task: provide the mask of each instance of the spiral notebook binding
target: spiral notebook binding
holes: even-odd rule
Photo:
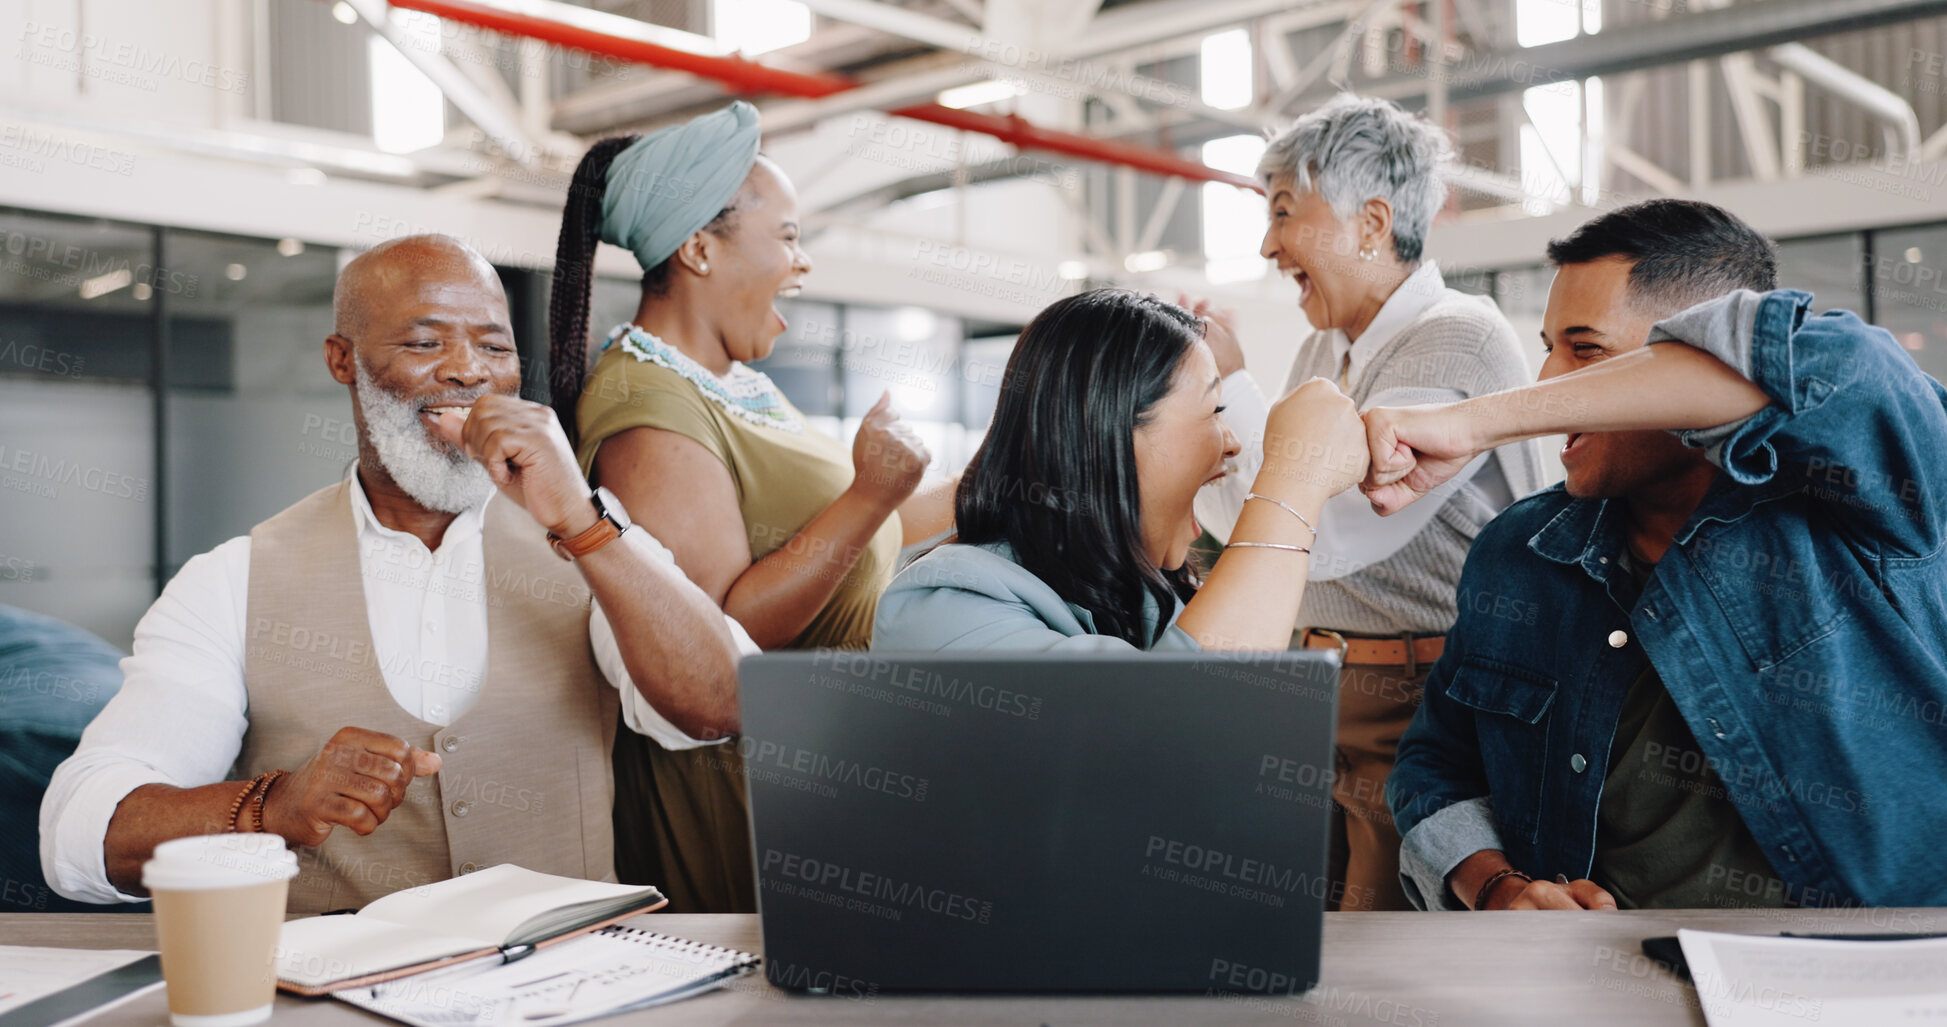
[[[754,954],[728,947],[708,944],[675,937],[636,927],[616,925],[602,931],[616,937],[629,936],[626,940],[644,944],[651,944],[689,954],[724,958],[733,961],[755,961],[758,957]]]

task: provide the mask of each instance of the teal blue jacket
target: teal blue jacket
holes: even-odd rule
[[[1012,549],[1003,542],[984,545],[945,544],[911,563],[894,578],[878,603],[871,648],[886,651],[999,650],[1127,651],[1136,648],[1120,637],[1097,634],[1090,612],[1063,600],[1051,587],[1014,561]],[[1178,601],[1168,616],[1168,624],[1152,651],[1198,651],[1201,645],[1174,624],[1183,607]],[[1156,610],[1152,604],[1147,610],[1146,628],[1154,629]]]

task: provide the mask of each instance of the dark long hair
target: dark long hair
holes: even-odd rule
[[[1165,617],[1176,599],[1192,596],[1196,585],[1190,569],[1163,570],[1150,561],[1143,546],[1134,434],[1169,390],[1184,356],[1201,334],[1201,323],[1183,308],[1127,290],[1098,289],[1061,299],[1040,312],[1022,332],[1009,359],[992,425],[962,478],[954,503],[959,542],[1007,542],[1023,567],[1054,589],[1064,600],[1090,611],[1097,631],[1148,649],[1162,633],[1162,618],[1146,637],[1143,613],[1148,598]]]
[[[577,406],[588,367],[588,328],[593,279],[593,258],[600,239],[603,201],[608,182],[608,171],[616,155],[642,137],[637,133],[604,138],[591,146],[576,167],[564,206],[549,302],[549,382],[551,403],[571,445],[578,444]],[[666,296],[671,272],[670,259],[644,271],[641,286],[645,296]],[[706,228],[721,234],[727,229],[735,201],[716,214]]]
[[[564,207],[549,301],[549,379],[551,403],[571,445],[578,443],[577,407],[587,369],[588,325],[593,279],[593,257],[599,241],[603,201],[609,167],[615,156],[638,139],[640,135],[625,135],[602,139],[591,146],[574,171]]]

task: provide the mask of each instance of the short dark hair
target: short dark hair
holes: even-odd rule
[[[1549,242],[1548,259],[1557,267],[1615,257],[1634,261],[1628,276],[1628,296],[1639,308],[1662,317],[1741,288],[1762,292],[1776,288],[1776,253],[1771,242],[1746,223],[1718,206],[1690,200],[1654,199],[1616,208],[1581,225],[1567,237]]]
[[[1168,394],[1183,359],[1202,336],[1202,322],[1181,307],[1127,290],[1097,289],[1056,301],[1037,315],[1021,333],[1007,365],[1002,392],[990,428],[962,478],[954,503],[959,543],[1007,542],[1020,565],[1069,602],[1090,612],[1096,633],[1119,637],[1144,650],[1161,636],[1175,601],[1194,595],[1194,574],[1188,567],[1158,568],[1144,551],[1134,431],[1150,422],[1153,406]],[[1151,630],[1144,629],[1145,607],[1153,603],[1161,613]]]

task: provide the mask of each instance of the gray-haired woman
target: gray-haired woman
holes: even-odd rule
[[[1443,131],[1385,101],[1347,94],[1305,115],[1270,141],[1256,171],[1268,190],[1270,221],[1260,253],[1296,282],[1312,332],[1299,347],[1281,393],[1317,375],[1337,381],[1360,408],[1452,401],[1511,388],[1531,378],[1512,327],[1491,300],[1447,289],[1437,266],[1423,256],[1428,229],[1446,196],[1441,170],[1451,153]],[[1335,860],[1345,860],[1341,909],[1410,909],[1397,879],[1399,843],[1383,791],[1397,742],[1419,702],[1421,686],[1457,614],[1456,586],[1465,556],[1478,530],[1510,502],[1543,484],[1537,444],[1526,441],[1483,456],[1442,489],[1443,497],[1382,521],[1355,490],[1326,503],[1299,618],[1299,647],[1339,649],[1343,654],[1337,735]],[[1219,313],[1206,336],[1218,359],[1228,420],[1245,447],[1236,472],[1202,492],[1196,511],[1203,527],[1222,540],[1236,520],[1259,462],[1267,405]]]

